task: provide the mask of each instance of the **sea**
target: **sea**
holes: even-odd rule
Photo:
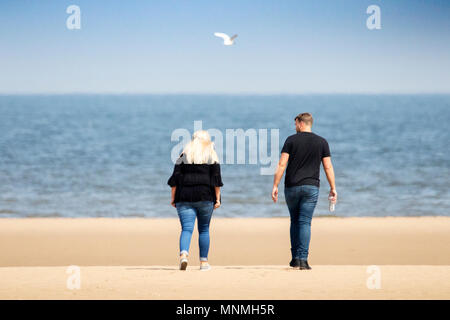
[[[450,95],[386,95],[365,94],[301,95],[205,95],[199,94],[139,95],[71,94],[67,95],[0,95],[0,218],[57,217],[146,217],[170,218],[177,217],[176,209],[170,205],[170,188],[166,183],[173,170],[174,158],[195,128],[210,129],[222,161],[222,206],[213,213],[218,217],[289,217],[283,194],[284,178],[280,184],[280,200],[275,204],[271,199],[273,176],[270,167],[275,165],[286,137],[295,133],[294,118],[298,113],[309,112],[314,116],[313,132],[327,139],[330,147],[339,199],[334,212],[328,210],[328,184],[322,168],[320,194],[314,215],[342,217],[387,216],[450,216]],[[242,149],[230,133],[244,134]]]

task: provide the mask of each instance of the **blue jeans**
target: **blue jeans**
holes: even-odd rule
[[[214,203],[211,201],[200,201],[198,202],[180,202],[176,203],[176,207],[181,224],[182,230],[180,237],[180,254],[184,253],[188,254],[192,235],[194,228],[196,217],[198,218],[199,245],[200,257],[200,261],[207,261],[210,242],[209,227],[214,207]]]
[[[309,247],[311,235],[311,222],[314,210],[318,199],[319,191],[318,187],[311,185],[302,185],[300,186],[289,187],[284,190],[286,202],[290,213],[290,229],[291,247],[292,259],[296,259],[307,260],[309,251]]]

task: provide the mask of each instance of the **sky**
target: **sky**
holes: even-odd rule
[[[104,93],[127,94],[137,93],[282,94],[334,93],[450,93],[450,0],[382,0],[310,1],[174,0],[123,1],[60,0],[1,0],[0,5],[0,94]],[[78,5],[81,10],[81,30],[70,30],[65,26],[69,14],[65,12],[69,5]],[[369,16],[366,12],[368,5],[379,5],[381,12],[381,29],[369,30],[365,23]],[[213,35],[214,31],[238,35],[234,46],[224,46],[221,40]]]

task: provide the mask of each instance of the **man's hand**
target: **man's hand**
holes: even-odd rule
[[[174,199],[171,200],[171,205],[176,208],[176,205]]]
[[[220,200],[216,200],[215,204],[214,205],[214,209],[218,209],[221,205],[221,204]]]
[[[331,189],[329,194],[329,198],[331,198],[330,201],[331,199],[332,203],[336,203],[337,201],[337,191],[335,189]]]
[[[276,203],[278,199],[278,186],[274,185],[273,187],[272,194],[272,199],[274,203]]]

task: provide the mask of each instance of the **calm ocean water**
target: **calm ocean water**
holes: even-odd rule
[[[173,167],[170,154],[176,143],[171,141],[171,132],[177,128],[185,128],[193,133],[194,120],[202,120],[204,129],[217,128],[225,133],[225,129],[280,128],[279,149],[287,136],[294,133],[293,119],[299,112],[311,112],[316,120],[312,130],[327,139],[330,144],[340,198],[334,216],[393,216],[450,215],[450,161],[449,154],[450,132],[450,95],[326,95],[296,96],[130,95],[65,95],[59,96],[0,96],[0,217],[176,217],[176,210],[170,206],[170,189],[166,183]],[[273,176],[260,175],[260,164],[225,164],[222,169],[224,183],[222,208],[215,212],[216,216],[233,217],[250,217],[289,216],[281,191],[281,202],[273,204],[270,197]],[[327,215],[327,182],[322,171],[322,188],[315,216]]]

